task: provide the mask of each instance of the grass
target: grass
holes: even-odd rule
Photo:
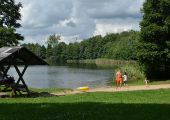
[[[169,120],[170,114],[169,116],[170,106],[170,89],[160,89],[162,90],[139,91],[109,93],[105,92],[87,93],[81,94],[71,95],[56,97],[48,97],[26,98],[8,98],[0,99],[0,120],[100,120],[98,119],[107,120],[125,120],[123,119],[130,120]]]

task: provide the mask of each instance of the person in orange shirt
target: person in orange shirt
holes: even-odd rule
[[[119,69],[116,73],[116,81],[115,79],[116,83],[117,88],[120,87],[121,88],[123,80],[121,69]]]

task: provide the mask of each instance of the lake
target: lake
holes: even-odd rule
[[[70,66],[66,65],[68,66],[30,66],[28,67],[26,73],[25,71],[24,78],[26,83],[29,87],[36,88],[70,88],[74,89],[81,86],[88,86],[92,88],[106,86],[108,85],[108,80],[111,80],[113,76],[113,70],[111,69],[99,68],[96,66],[95,65],[91,66],[82,66],[84,65],[78,66]],[[18,79],[18,75],[16,73],[14,68],[11,68],[8,74],[12,75],[16,80]],[[19,67],[20,70],[24,69],[22,68],[24,67]]]

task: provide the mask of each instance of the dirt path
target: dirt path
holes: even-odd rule
[[[93,88],[87,91],[88,92],[114,92],[125,91],[129,91],[144,90],[152,90],[161,89],[165,89],[170,88],[170,84],[163,84],[159,85],[152,85],[144,86],[146,85],[134,86],[125,87],[117,88],[117,89],[114,87],[107,87]],[[77,94],[84,93],[84,92],[76,90],[72,90],[74,91],[70,91],[55,93],[51,93],[51,94],[60,96],[72,94]]]

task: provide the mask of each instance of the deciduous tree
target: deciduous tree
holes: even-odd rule
[[[165,73],[165,75],[167,70],[168,72],[170,61],[170,28],[170,0],[146,0],[143,5],[143,10],[142,8],[143,15],[143,19],[140,24],[141,29],[140,40],[140,44],[138,45],[138,49],[139,49],[137,53],[139,61],[145,65],[147,69],[148,77],[149,75],[153,76],[155,72],[155,74]]]
[[[16,29],[22,26],[21,25],[18,21],[22,19],[21,18],[20,10],[22,6],[22,4],[20,3],[15,3],[15,0],[0,0],[0,47],[3,46],[11,46],[16,45],[20,42],[19,41],[24,39],[22,35],[18,33],[17,34]]]

